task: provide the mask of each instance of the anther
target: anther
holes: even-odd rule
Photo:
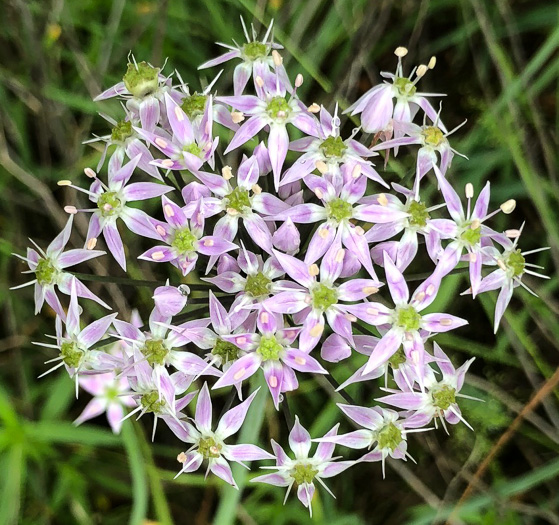
[[[89,250],[93,250],[95,247],[97,243],[97,238],[93,237],[86,242],[86,248]]]
[[[500,206],[501,211],[506,214],[509,214],[513,212],[516,206],[516,201],[513,199],[509,199]]]
[[[277,67],[281,66],[283,62],[283,58],[282,57],[277,50],[273,50],[272,52],[272,56],[274,64]]]
[[[66,213],[74,215],[77,214],[77,209],[75,206],[69,205],[64,207],[64,210]]]
[[[315,163],[315,165],[316,167],[321,174],[324,174],[328,172],[328,167],[326,163],[324,161],[320,160]]]
[[[96,172],[92,169],[88,167],[87,166],[84,170],[85,175],[89,178],[96,178]]]
[[[152,259],[156,261],[158,261],[162,260],[165,256],[164,252],[160,251],[155,251],[151,256]]]
[[[68,186],[72,185],[72,181],[68,180],[61,180],[57,182],[58,187],[59,186]]]
[[[377,197],[377,201],[381,206],[385,206],[388,204],[388,200],[385,194],[383,193],[382,193]]]
[[[429,61],[428,64],[428,69],[432,70],[435,67],[437,60],[435,56],[432,56]]]
[[[308,270],[310,276],[317,276],[319,273],[319,268],[317,264],[314,264],[310,265]]]
[[[320,106],[316,103],[312,103],[309,107],[308,105],[307,111],[311,113],[318,113],[320,110]]]
[[[408,49],[400,46],[395,49],[394,53],[397,57],[402,58],[408,54]]]
[[[238,111],[232,111],[231,114],[232,119],[233,123],[237,124],[241,122],[245,119],[245,117],[243,113]]]
[[[467,183],[465,187],[465,194],[467,199],[469,199],[473,198],[474,192],[473,184],[471,183]]]
[[[175,214],[173,209],[171,205],[167,204],[165,205],[164,206],[164,210],[165,214],[169,217],[173,217]]]
[[[232,168],[229,166],[224,166],[221,171],[222,173],[223,178],[226,180],[230,180],[233,176],[232,172]]]

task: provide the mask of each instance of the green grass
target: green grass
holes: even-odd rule
[[[0,222],[0,495],[0,524],[18,524],[177,523],[231,523],[279,525],[310,522],[306,510],[293,498],[282,506],[284,490],[248,482],[258,471],[247,472],[241,493],[233,492],[220,481],[199,473],[172,479],[179,466],[175,459],[184,446],[161,427],[155,445],[150,444],[147,422],[125,424],[122,435],[114,437],[102,417],[77,429],[71,424],[88,400],[85,394],[75,401],[72,381],[60,374],[37,380],[51,354],[30,344],[53,332],[53,319],[44,313],[34,318],[32,290],[8,291],[9,286],[22,283],[21,266],[11,253],[23,253],[30,237],[45,245],[66,220],[61,207],[72,202],[74,194],[56,186],[57,179],[82,180],[83,167],[97,165],[101,151],[81,143],[93,133],[104,134],[107,128],[97,112],[118,115],[118,103],[93,104],[92,97],[121,78],[131,49],[137,58],[161,65],[167,57],[166,71],[178,70],[194,91],[208,84],[218,69],[197,72],[197,65],[220,52],[213,42],[242,38],[239,14],[259,25],[275,18],[275,37],[286,47],[285,62],[292,76],[301,71],[306,79],[299,92],[303,99],[332,107],[336,99],[344,108],[379,79],[379,70],[393,70],[395,46],[408,45],[407,68],[437,54],[437,67],[422,80],[422,90],[449,93],[443,100],[443,118],[449,129],[468,119],[468,123],[452,137],[452,145],[471,160],[456,157],[450,174],[459,189],[471,181],[478,189],[490,179],[493,207],[512,197],[519,203],[513,215],[495,217],[498,228],[517,227],[526,219],[522,248],[552,247],[531,260],[546,267],[549,282],[527,279],[539,298],[518,289],[496,338],[491,335],[495,294],[483,295],[476,301],[456,295],[467,286],[463,274],[447,280],[434,308],[449,308],[470,320],[470,326],[439,338],[456,362],[476,356],[466,393],[485,399],[485,404],[464,403],[464,413],[477,431],[453,426],[450,437],[437,431],[411,437],[409,450],[419,464],[388,464],[386,481],[381,479],[380,464],[361,464],[329,483],[338,500],[318,489],[312,523],[334,525],[424,523],[443,522],[454,512],[455,523],[514,524],[559,523],[559,392],[556,388],[518,428],[474,488],[473,494],[458,511],[454,508],[477,468],[528,401],[554,373],[559,363],[558,285],[559,241],[559,8],[554,0],[531,2],[519,0],[424,0],[417,2],[354,0],[188,0],[83,0],[79,2],[5,1],[0,7]],[[289,397],[292,411],[316,434],[326,431],[341,419],[328,383],[303,378],[300,389]],[[286,423],[265,398],[265,406],[254,406],[244,436],[251,442],[286,441]],[[123,313],[135,305],[146,318],[151,294],[149,288],[123,287],[108,285],[111,302]],[[361,384],[348,390],[359,403],[369,403],[381,394],[376,384]],[[410,176],[413,155],[388,163],[391,181]],[[333,369],[333,377],[342,382],[364,359],[359,355]],[[136,279],[160,279],[165,276],[146,266],[133,265],[129,274]],[[100,275],[124,276],[114,264],[103,262],[82,269]],[[73,245],[81,244],[88,224],[79,217]],[[221,92],[230,88],[231,69],[227,67],[218,85]],[[436,188],[426,192],[435,200]],[[91,283],[99,291],[103,283]]]

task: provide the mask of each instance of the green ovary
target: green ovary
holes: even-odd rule
[[[513,277],[517,277],[523,274],[525,270],[525,258],[521,253],[520,249],[510,253],[506,260],[505,264],[508,268],[512,270],[513,274]]]
[[[207,96],[196,93],[192,95],[186,96],[181,105],[182,110],[184,111],[189,118],[191,120],[203,114],[204,112]]]
[[[264,361],[273,360],[278,360],[283,351],[283,346],[279,343],[277,341],[275,336],[262,336],[261,338],[259,347],[257,349],[257,353],[262,356]]]
[[[269,294],[269,287],[271,280],[265,276],[261,271],[256,274],[247,276],[245,288],[245,292],[249,294],[253,297],[260,297],[265,296]]]
[[[476,228],[472,228],[468,226],[465,230],[461,233],[460,238],[464,243],[471,246],[479,244],[481,237],[481,225]]]
[[[132,122],[128,121],[120,120],[112,130],[111,135],[111,141],[117,143],[122,143],[133,134],[132,129]]]
[[[240,187],[237,187],[228,195],[227,200],[227,207],[232,208],[240,213],[244,212],[246,208],[251,208],[251,204],[248,191]]]
[[[400,96],[413,96],[416,92],[416,88],[411,81],[407,78],[403,77],[395,78],[394,85],[398,90]]]
[[[184,228],[176,231],[171,245],[178,253],[183,254],[189,253],[195,251],[197,246],[197,238],[188,228]]]
[[[297,464],[290,472],[290,476],[294,479],[297,485],[301,485],[305,483],[310,484],[318,473],[318,469],[309,464]]]
[[[408,218],[409,225],[413,227],[424,228],[430,218],[430,216],[425,205],[423,203],[416,201],[412,201],[408,207],[407,212],[411,215]]]
[[[217,356],[221,359],[222,363],[226,363],[238,359],[240,350],[237,346],[232,343],[225,341],[221,339],[217,339],[216,343],[214,347],[211,352],[212,354]]]
[[[146,357],[148,363],[153,366],[154,364],[163,365],[168,354],[169,350],[164,345],[162,340],[147,340],[144,345],[141,349],[142,354]]]
[[[410,306],[397,309],[397,317],[396,324],[407,332],[417,331],[420,327],[421,322],[421,318],[420,314],[416,311],[414,307]]]
[[[424,128],[422,132],[423,140],[425,144],[433,147],[437,147],[441,145],[445,140],[443,132],[437,127],[432,126]]]
[[[201,438],[198,444],[198,452],[206,459],[216,458],[220,457],[221,453],[220,453],[222,446],[216,443],[213,437],[208,437],[206,438]]]
[[[249,42],[243,46],[243,55],[248,59],[253,61],[267,56],[268,54],[268,47],[264,44],[260,42]]]
[[[97,205],[103,217],[108,217],[113,216],[118,214],[120,210],[121,202],[116,192],[105,192],[100,195],[97,202]]]
[[[76,342],[68,341],[61,344],[61,355],[65,364],[71,368],[78,368],[84,356],[84,351],[80,348]]]
[[[313,288],[311,292],[312,304],[314,308],[323,312],[325,311],[333,305],[337,303],[338,299],[338,294],[336,290],[327,286],[324,284],[319,283]]]
[[[445,385],[432,391],[431,392],[432,401],[434,406],[442,410],[447,410],[450,406],[456,402],[455,397],[456,392],[454,388]]]
[[[191,143],[191,144],[186,145],[183,147],[183,151],[187,153],[189,153],[197,157],[201,158],[203,152],[202,148],[195,143]]]
[[[42,286],[55,284],[57,279],[58,272],[57,270],[49,259],[40,259],[37,264],[35,271],[35,273],[38,284]]]
[[[404,351],[402,347],[400,347],[393,356],[389,359],[389,363],[392,368],[395,369],[399,368],[399,367],[407,361]]]
[[[289,114],[291,110],[289,104],[284,97],[278,96],[271,99],[267,106],[266,111],[269,116],[273,119],[280,119],[284,120]],[[280,111],[282,113],[280,116]]]
[[[391,422],[386,425],[379,431],[377,436],[378,446],[381,449],[389,449],[392,451],[394,451],[402,441],[402,431],[393,423]]]
[[[323,155],[327,158],[331,158],[338,159],[342,157],[347,148],[341,137],[333,137],[332,136],[324,140],[320,146]]]
[[[353,209],[352,204],[349,203],[340,198],[337,198],[327,203],[326,208],[327,213],[329,218],[331,218],[338,222],[351,218],[353,215]]]
[[[127,90],[135,97],[142,98],[151,94],[157,90],[159,82],[158,77],[159,69],[151,66],[144,61],[137,64],[129,63],[128,66],[127,71],[123,78],[123,81]]]
[[[165,406],[165,402],[162,398],[161,401],[158,391],[152,391],[142,395],[141,400],[141,405],[144,409],[145,412],[150,412],[158,414],[162,412]]]

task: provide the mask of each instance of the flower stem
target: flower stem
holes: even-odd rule
[[[240,432],[238,443],[253,443],[257,442],[264,419],[265,407],[268,397],[267,389],[265,385],[264,377],[262,373],[254,374],[250,384],[253,391],[260,386],[264,387],[256,396],[250,408],[246,419]],[[233,474],[238,486],[237,490],[231,486],[225,486],[221,493],[221,499],[212,525],[232,525],[236,523],[237,507],[240,500],[248,477],[247,470],[235,463],[232,467]]]
[[[77,278],[84,281],[90,281],[116,284],[134,286],[136,287],[141,286],[151,287],[155,288],[166,284],[162,281],[142,280],[132,279],[125,277],[102,276],[75,272],[69,272]],[[187,285],[191,290],[202,291],[208,290],[212,285],[203,283],[203,284],[198,283],[196,284],[189,284]]]

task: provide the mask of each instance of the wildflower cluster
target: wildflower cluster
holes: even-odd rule
[[[297,95],[303,76],[290,80],[270,28],[262,40],[245,28],[246,44],[230,46],[223,56],[203,64],[202,69],[235,60],[233,96],[214,94],[215,81],[202,92],[192,92],[177,73],[166,75],[152,64],[131,60],[122,80],[96,99],[120,98],[124,113],[107,136],[94,138],[106,144],[99,166],[84,170],[91,183],[88,189],[67,180],[58,183],[83,192],[90,202],[85,208],[76,201],[65,208],[69,215],[67,226],[44,251],[36,243],[23,258],[33,276],[37,314],[46,300],[57,315],[54,342],[38,344],[58,352],[53,369],[64,367],[77,384],[94,396],[76,423],[106,412],[115,433],[127,416],[153,414],[155,426],[161,419],[187,447],[178,456],[181,474],[195,471],[202,465],[235,487],[229,463],[276,459],[273,472],[252,480],[292,489],[309,511],[316,485],[358,463],[394,460],[406,460],[409,433],[465,422],[460,409],[464,379],[471,360],[456,368],[434,340],[438,333],[459,329],[468,321],[446,312],[425,313],[436,298],[444,278],[458,268],[469,267],[470,295],[500,289],[495,316],[495,331],[515,289],[527,274],[538,275],[517,246],[523,228],[497,232],[490,221],[497,212],[511,213],[516,205],[511,199],[490,212],[490,183],[477,194],[469,182],[463,200],[452,184],[450,135],[430,100],[441,95],[419,92],[418,82],[435,64],[435,59],[404,74],[405,47],[396,49],[397,69],[345,111],[361,117],[361,128],[343,137],[339,111],[304,102]],[[329,373],[330,364],[349,358],[355,350],[368,360],[338,387],[385,377],[385,396],[371,406],[339,405],[342,414],[354,423],[357,430],[338,435],[338,424],[323,437],[312,440],[297,418],[288,435],[292,457],[273,441],[272,454],[252,444],[226,443],[240,428],[255,397],[267,395],[255,390],[242,401],[248,377],[262,373],[276,409],[288,402],[285,393],[297,390],[300,377]],[[80,301],[88,298],[109,309],[69,268],[107,253],[96,248],[101,233],[109,253],[125,271],[128,257],[136,257],[149,265],[166,265],[171,279],[154,289],[154,307],[147,323],[112,313],[85,325]],[[373,165],[381,150],[395,156],[408,146],[418,147],[415,173],[408,186],[386,182]],[[213,425],[211,392],[226,388],[240,400]],[[90,217],[84,248],[64,251],[77,213]],[[410,292],[406,271],[415,259],[429,261],[426,279]],[[118,229],[123,226],[152,245],[142,254],[132,242],[125,247]],[[336,446],[364,451],[357,461],[333,456]],[[138,206],[143,200],[161,199],[160,213],[153,217]],[[423,201],[423,187],[439,188],[430,203]],[[193,310],[189,302],[193,286],[202,305]],[[185,409],[197,394],[194,418]],[[59,293],[70,297],[67,310],[62,306]],[[98,174],[107,165],[107,178]],[[312,441],[319,443],[311,456]]]

